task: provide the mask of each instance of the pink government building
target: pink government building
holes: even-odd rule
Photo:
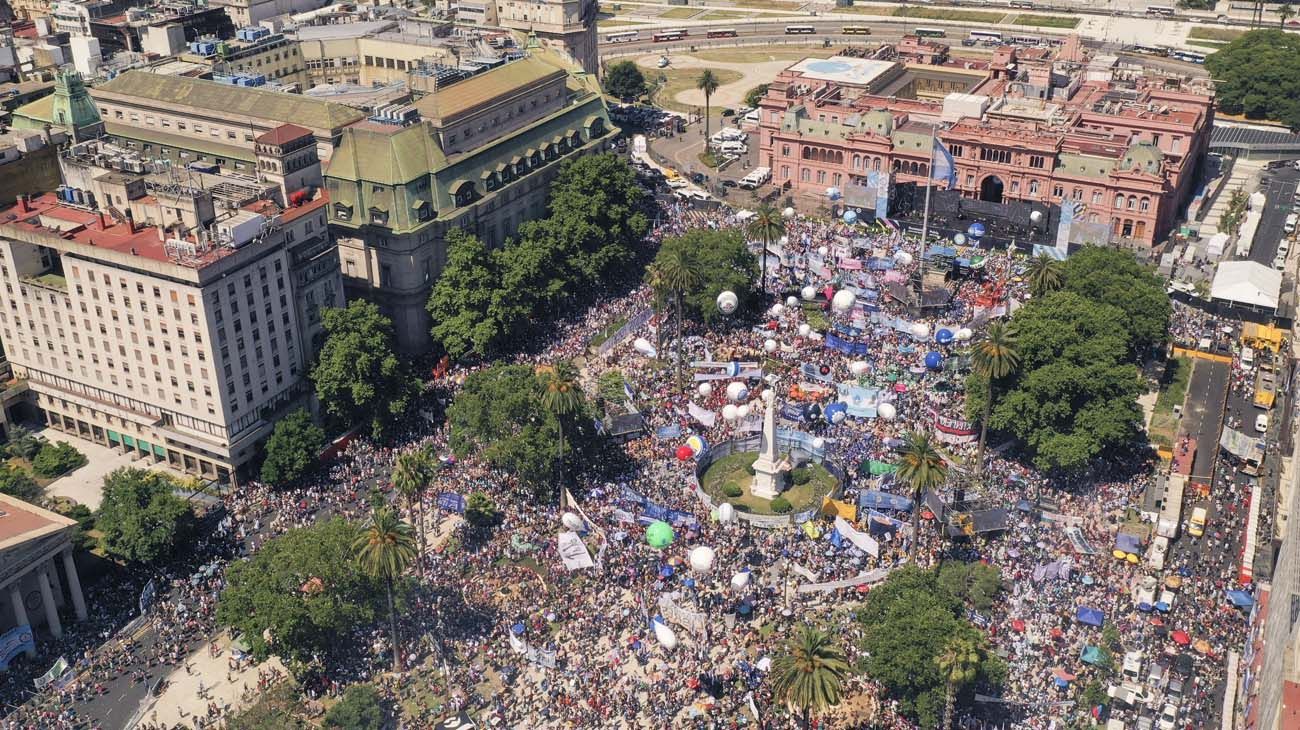
[[[997,203],[1016,200],[1052,206],[1072,200],[1075,220],[1109,232],[1110,243],[1142,248],[1162,241],[1177,222],[1197,184],[1213,124],[1213,92],[1207,81],[1153,74],[1114,56],[1090,55],[1074,36],[1053,47],[1001,46],[967,58],[951,58],[947,45],[909,36],[896,46],[885,46],[866,57],[844,56],[799,61],[779,74],[760,103],[760,164],[771,167],[774,184],[805,194],[823,195],[828,187],[864,186],[891,172],[893,183],[926,182],[933,132],[953,155],[961,197]]]

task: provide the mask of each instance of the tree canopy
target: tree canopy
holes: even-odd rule
[[[745,105],[752,107],[756,107],[763,97],[765,96],[770,85],[769,83],[763,83],[754,87],[747,91],[744,100]]]
[[[338,702],[327,711],[324,718],[324,727],[334,730],[382,730],[387,720],[381,696],[372,684],[354,684],[347,688]]]
[[[960,599],[952,594],[939,579],[938,571],[925,571],[913,566],[906,566],[895,571],[881,584],[872,589],[858,614],[858,620],[865,634],[861,647],[870,655],[864,662],[867,674],[884,685],[891,698],[898,700],[903,713],[926,727],[935,727],[943,711],[946,682],[936,658],[940,656],[954,637],[968,638],[977,644],[983,635],[965,619],[965,608]],[[999,686],[1006,678],[1006,666],[995,656],[985,656],[979,666],[976,683]]]
[[[646,82],[644,74],[631,59],[612,63],[606,67],[604,83],[606,91],[611,95],[620,99],[627,100],[636,99],[646,92]]]
[[[278,486],[295,481],[308,473],[317,463],[317,458],[326,441],[325,432],[313,422],[307,409],[299,408],[280,420],[276,425],[265,447],[265,455],[260,471],[261,480],[265,483]]]
[[[130,467],[122,467],[105,476],[102,500],[96,526],[102,532],[101,545],[109,555],[134,563],[153,563],[171,556],[178,545],[182,543],[194,527],[195,519],[189,503],[175,493],[178,483],[165,473]]]
[[[1137,359],[1152,347],[1162,345],[1166,338],[1172,309],[1167,292],[1157,275],[1147,267],[1139,263],[1131,253],[1115,248],[1087,246],[1072,255],[1062,264],[1061,276],[1064,290],[1076,293],[1093,302],[1102,302],[1119,308],[1125,314],[1124,325],[1128,335],[1128,348]]]
[[[32,463],[33,472],[38,476],[48,479],[52,479],[87,464],[87,457],[69,443],[63,442],[45,443],[33,458]]]
[[[682,235],[665,239],[652,266],[658,266],[663,262],[680,258],[697,274],[690,289],[683,292],[683,306],[688,316],[710,324],[724,317],[716,305],[717,296],[728,289],[736,294],[739,301],[738,312],[750,312],[757,301],[755,283],[759,273],[756,257],[746,248],[741,232],[732,230],[693,229]]]
[[[322,316],[326,338],[311,376],[318,396],[327,414],[346,428],[365,423],[373,436],[379,436],[393,419],[404,414],[417,393],[418,384],[408,373],[394,350],[394,335],[391,321],[380,313],[376,304],[356,299],[346,307],[324,309]]]
[[[307,661],[315,654],[328,655],[335,651],[348,651],[348,647],[340,646],[341,637],[350,636],[355,626],[372,624],[379,599],[385,595],[383,583],[356,568],[353,545],[360,531],[340,517],[304,528],[294,529],[267,542],[250,560],[233,563],[227,573],[227,586],[218,599],[217,622],[240,630],[254,655],[261,659],[273,654],[292,659]]]
[[[38,503],[44,498],[44,489],[39,486],[28,472],[22,468],[4,461],[0,461],[0,493],[14,497],[29,503]]]
[[[1215,81],[1216,97],[1219,109],[1228,114],[1242,114],[1251,119],[1268,119],[1278,121],[1294,131],[1300,131],[1300,36],[1275,28],[1248,31],[1206,58],[1205,67]]]

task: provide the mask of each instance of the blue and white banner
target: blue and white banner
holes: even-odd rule
[[[872,388],[867,388],[851,383],[839,383],[838,387],[838,400],[846,405],[848,416],[856,418],[876,418],[879,402],[880,389]]]
[[[463,514],[466,506],[466,501],[464,496],[453,493],[444,493],[437,496],[437,506],[441,509]]]
[[[35,651],[35,646],[33,632],[29,624],[23,624],[12,629],[0,636],[0,671],[7,670],[11,660],[25,651]]]
[[[933,167],[930,175],[933,180],[946,182],[949,190],[956,187],[956,171],[954,159],[937,136],[933,140],[934,153],[933,158]]]

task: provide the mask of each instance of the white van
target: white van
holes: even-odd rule
[[[739,155],[747,153],[747,145],[739,141],[727,141],[717,145],[718,151],[724,154],[732,154]]]
[[[1254,350],[1250,347],[1246,346],[1242,348],[1240,358],[1242,366],[1248,368],[1254,365]]]
[[[1284,231],[1289,234],[1295,232],[1298,222],[1300,222],[1300,217],[1295,213],[1291,213],[1286,217],[1284,224]]]
[[[1267,414],[1258,414],[1255,420],[1255,430],[1262,434],[1267,432],[1269,424],[1269,419]]]
[[[1124,656],[1122,664],[1122,675],[1124,679],[1133,682],[1140,682],[1142,666],[1144,654],[1141,650],[1128,651]]]
[[[1152,542],[1147,554],[1147,563],[1150,568],[1157,571],[1163,569],[1168,551],[1169,539],[1159,534]]]

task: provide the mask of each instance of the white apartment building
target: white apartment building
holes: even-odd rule
[[[328,199],[318,192],[297,193],[288,208],[264,199],[238,208],[198,204],[199,228],[187,225],[194,211],[145,189],[145,175],[113,170],[96,177],[95,189],[23,199],[0,218],[0,332],[16,376],[26,377],[37,406],[51,426],[203,476],[220,479],[255,456],[258,442],[269,434],[275,415],[307,392],[307,363],[320,340],[319,307],[343,304],[338,265],[325,220]]]

